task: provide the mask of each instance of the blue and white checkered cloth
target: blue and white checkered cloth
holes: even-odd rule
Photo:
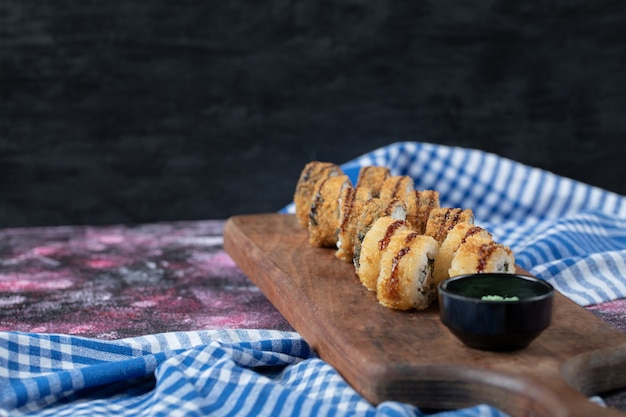
[[[220,330],[170,333],[110,341],[102,341],[72,336],[8,332],[0,332],[0,408],[6,416],[92,417],[97,416],[161,416],[165,417],[190,416],[377,416],[402,417],[425,415],[413,406],[394,402],[384,402],[375,407],[368,403],[353,390],[332,367],[318,358],[306,342],[297,333],[265,330]],[[499,417],[505,414],[483,405],[452,413],[441,413],[437,416]]]
[[[320,360],[298,333],[249,330],[224,330],[171,333],[112,341],[102,341],[69,336],[10,332],[0,332],[0,415],[83,416],[240,416],[423,416],[421,411],[407,404],[388,402],[373,406],[357,394],[330,365]],[[439,191],[442,206],[473,208],[477,223],[492,232],[495,239],[513,248],[519,265],[551,283],[566,296],[583,306],[626,297],[626,197],[612,193],[481,151],[414,142],[401,142],[376,150],[341,166],[355,183],[361,165],[382,165],[390,167],[394,175],[412,175],[417,189],[433,189]],[[500,411],[485,405],[435,415],[441,417],[505,416]],[[288,205],[282,212],[293,212],[293,205]]]

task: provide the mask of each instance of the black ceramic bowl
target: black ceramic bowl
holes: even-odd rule
[[[545,281],[532,277],[514,274],[482,273],[452,277],[439,284],[439,304],[441,320],[457,338],[469,347],[486,350],[510,351],[525,348],[543,331],[551,324],[554,288]]]

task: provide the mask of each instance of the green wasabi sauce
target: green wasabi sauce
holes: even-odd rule
[[[519,298],[516,296],[507,297],[503,297],[498,295],[485,295],[481,297],[481,300],[492,301],[519,301]]]

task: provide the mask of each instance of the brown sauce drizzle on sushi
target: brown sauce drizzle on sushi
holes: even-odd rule
[[[455,208],[446,211],[444,218],[440,225],[439,229],[437,233],[436,240],[440,242],[444,239],[447,234],[447,232],[453,228],[458,222],[460,218],[461,210],[460,208]],[[454,214],[451,220],[451,213],[455,213]]]
[[[411,251],[410,246],[406,246],[400,249],[397,254],[392,260],[392,265],[390,273],[390,277],[386,284],[390,298],[396,301],[400,300],[399,287],[398,267],[399,263],[404,256]],[[416,232],[408,234],[405,238],[405,243],[408,245],[420,234]]]
[[[448,225],[446,233],[454,227],[459,221],[461,213],[462,210],[460,208],[456,208],[455,210],[454,208],[454,215],[453,219]]]
[[[302,176],[302,181],[307,181],[311,178],[312,174],[317,173],[319,177],[326,176],[330,175],[330,172],[335,168],[333,165],[326,163],[312,163],[308,164]]]
[[[384,250],[388,246],[390,242],[391,236],[395,233],[397,229],[407,224],[402,220],[397,220],[389,225],[386,230],[385,235],[378,243],[378,247],[380,251]]]
[[[363,186],[363,184],[368,175],[368,171],[374,169],[374,166],[366,166],[361,168],[360,173],[360,174],[357,179],[357,183],[356,186],[357,188]]]
[[[418,236],[422,235],[421,234],[416,232],[415,232],[408,234],[405,238],[405,243],[408,244]]]
[[[344,206],[343,217],[341,221],[340,228],[341,232],[345,232],[346,227],[352,211],[356,197],[356,188],[350,187],[346,192],[345,199],[343,205]]]
[[[403,181],[402,182],[402,178],[400,178],[395,182],[392,196],[395,197],[397,197],[400,191],[400,188]]]
[[[392,260],[392,265],[389,278],[385,284],[387,291],[388,296],[395,301],[397,301],[400,299],[399,288],[399,279],[397,275],[398,265],[402,257],[410,251],[410,247],[403,247]]]
[[[310,211],[309,218],[313,225],[318,225],[317,218],[317,208],[323,201],[322,195],[321,191],[329,177],[325,177],[320,183],[315,195],[315,197],[312,202]]]
[[[402,201],[397,198],[392,198],[388,203],[383,212],[386,215],[391,215],[393,211],[397,204],[398,204]]]
[[[444,230],[449,218],[450,214],[450,210],[449,210],[445,212],[444,216],[439,225],[439,229],[436,234],[435,239],[440,242],[442,241],[442,237],[445,230]]]
[[[425,195],[429,196],[427,206],[429,208],[433,208],[438,204],[436,204],[438,200],[433,192],[428,192],[415,190],[416,194],[418,200],[420,200],[423,195]]]
[[[466,240],[470,237],[481,232],[483,230],[481,227],[477,226],[471,226],[473,227],[469,228],[464,236],[461,240],[460,244],[462,245],[462,244],[466,243]]]
[[[478,250],[478,259],[477,272],[479,273],[483,272],[490,257],[497,248],[498,244],[492,241],[488,243],[482,244]]]

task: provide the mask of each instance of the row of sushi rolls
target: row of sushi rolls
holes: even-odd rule
[[[309,244],[318,247],[336,249],[335,256],[342,261],[353,263],[360,282],[369,290],[374,292],[379,303],[386,307],[399,310],[426,309],[437,297],[438,284],[449,277],[466,274],[494,272],[515,273],[515,258],[510,248],[495,241],[490,232],[474,224],[474,215],[471,209],[440,207],[439,194],[436,190],[416,190],[412,177],[405,175],[392,175],[389,168],[381,166],[367,166],[360,168],[355,185],[339,166],[330,162],[312,161],[305,165],[297,182],[294,197],[295,211],[298,223],[308,230]]]

